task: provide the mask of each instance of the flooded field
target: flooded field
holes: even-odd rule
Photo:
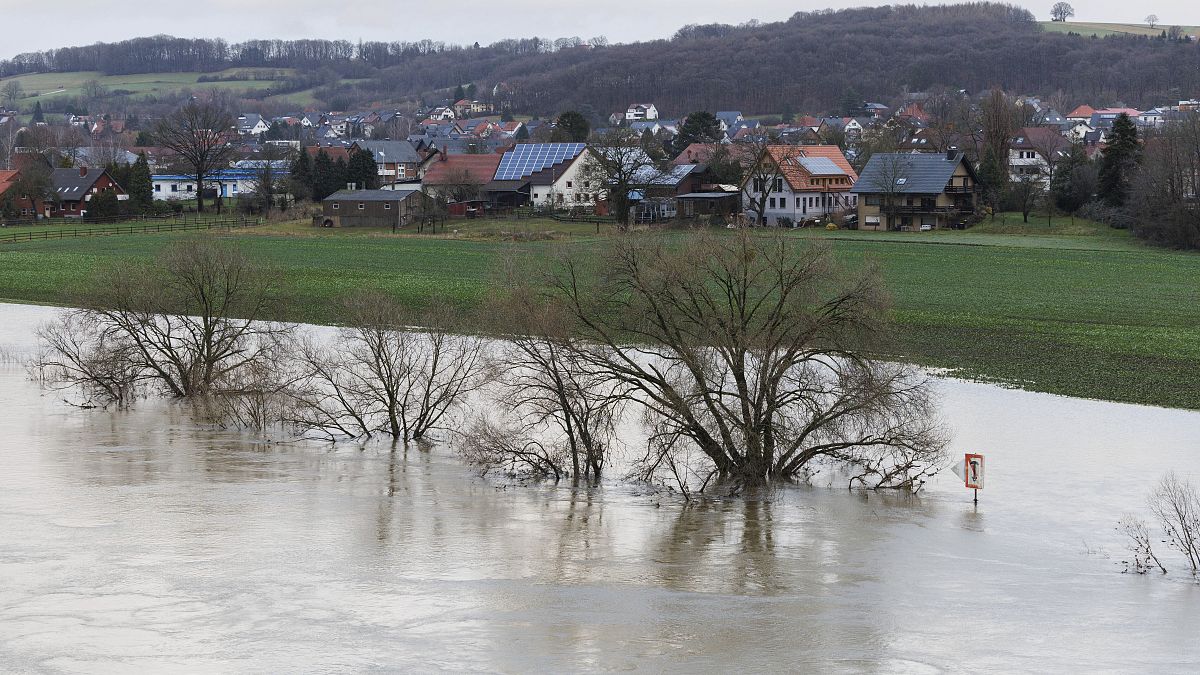
[[[74,409],[28,380],[22,368],[10,362],[0,377],[0,672],[275,672],[452,671],[554,672],[590,670],[925,672],[958,671],[1116,671],[1195,672],[1200,666],[1200,592],[1164,545],[1158,554],[1176,567],[1169,577],[1121,575],[1124,544],[1114,525],[1125,511],[1145,512],[1145,495],[1167,469],[1200,482],[1200,413],[1069,399],[950,380],[939,383],[956,454],[974,450],[988,455],[988,483],[978,506],[949,472],[917,498],[848,492],[823,486],[779,490],[775,495],[687,506],[666,494],[614,481],[594,489],[509,485],[482,479],[443,448],[427,452],[379,445],[273,444],[196,425],[178,406],[150,402],[120,413]],[[0,346],[13,353],[33,349],[33,329],[54,310],[0,304]]]

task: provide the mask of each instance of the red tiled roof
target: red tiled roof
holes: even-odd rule
[[[1089,118],[1097,111],[1088,105],[1084,104],[1079,106],[1066,116],[1068,118],[1082,118],[1084,117]]]
[[[462,172],[466,172],[472,182],[483,184],[491,181],[495,174],[502,157],[501,154],[493,153],[489,154],[463,154],[445,155],[432,161],[427,168],[422,182],[435,185],[461,180]]]
[[[846,159],[839,147],[832,145],[804,145],[800,146],[774,145],[767,148],[767,152],[772,161],[782,167],[782,174],[794,191],[810,191],[818,189],[824,191],[849,191],[859,177]],[[815,181],[827,177],[812,174],[795,160],[804,157],[829,159],[840,169],[849,180],[843,184],[821,185]]]
[[[692,143],[672,161],[674,165],[700,164],[709,163],[719,144],[711,143]],[[734,144],[726,147],[731,155],[743,154],[743,165],[751,165],[755,162],[751,146]]]
[[[335,162],[339,159],[349,163],[349,152],[347,148],[341,147],[308,146],[304,150],[314,159],[323,151],[329,156],[330,160]]]
[[[18,180],[19,172],[14,170],[0,170],[0,195],[3,195]]]

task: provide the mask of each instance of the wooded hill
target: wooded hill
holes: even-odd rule
[[[889,99],[904,90],[922,91],[941,86],[978,91],[995,85],[1012,92],[1046,95],[1060,90],[1069,101],[1142,105],[1195,96],[1200,89],[1200,43],[1145,36],[1121,35],[1099,38],[1045,31],[1027,10],[992,2],[945,6],[898,6],[798,13],[786,21],[766,24],[684,26],[671,39],[607,46],[577,46],[578,40],[512,39],[479,48],[431,42],[257,41],[242,43],[157,37],[27,54],[0,63],[0,75],[40,72],[96,71],[102,73],[217,71],[235,67],[295,68],[307,73],[303,82],[280,83],[279,90],[312,89],[327,108],[340,108],[413,101],[429,104],[443,101],[455,86],[474,82],[484,98],[496,87],[520,112],[548,114],[571,108],[583,109],[597,118],[642,100],[655,102],[667,117],[698,109],[739,109],[747,114],[834,111],[847,99]]]

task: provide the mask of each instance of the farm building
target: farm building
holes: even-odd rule
[[[429,199],[421,190],[419,185],[415,185],[410,189],[380,190],[342,190],[322,200],[322,214],[314,218],[314,224],[323,227],[384,227],[401,228],[413,222],[426,213]]]

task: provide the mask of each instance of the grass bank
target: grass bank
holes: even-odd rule
[[[1184,408],[1200,408],[1200,255],[1149,248],[1122,233],[1090,223],[1065,219],[1025,223],[1011,215],[963,232],[895,233],[800,231],[792,235],[829,241],[840,259],[853,268],[876,261],[894,298],[896,329],[893,356],[928,365],[953,369],[960,376],[1009,382],[1035,391]],[[385,230],[328,230],[284,222],[220,236],[234,240],[247,254],[278,267],[283,283],[276,307],[277,318],[316,323],[337,323],[330,300],[366,288],[381,288],[415,309],[440,297],[467,309],[482,301],[511,249],[547,257],[555,246],[600,247],[610,232],[603,228],[598,236],[594,225],[527,219],[521,221],[457,221],[433,235],[393,234]],[[94,270],[110,262],[151,257],[180,234],[149,234],[23,243],[0,247],[0,299],[67,305]]]

